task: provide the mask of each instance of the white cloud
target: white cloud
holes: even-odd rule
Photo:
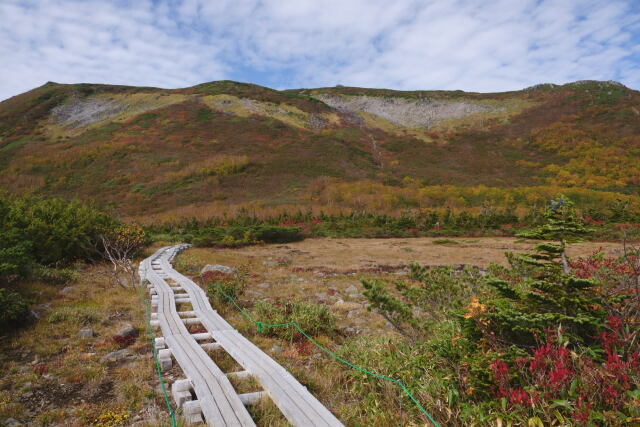
[[[3,0],[0,4],[0,100],[48,82],[94,82],[169,87],[181,87],[222,78],[244,80],[279,88],[329,86],[337,84],[404,89],[457,89],[483,91],[514,90],[545,81],[559,83],[581,79],[614,79],[640,89],[640,11],[635,0],[505,0],[481,3],[474,0],[407,1],[367,0],[182,0],[137,0],[133,2],[117,0]]]

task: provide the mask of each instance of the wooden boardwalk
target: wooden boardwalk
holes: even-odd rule
[[[260,400],[265,395],[269,397],[293,426],[342,426],[339,420],[285,369],[243,336],[223,319],[211,306],[205,293],[198,285],[172,268],[170,261],[188,245],[178,245],[160,249],[155,254],[141,262],[139,270],[141,280],[150,282],[148,286],[152,297],[152,306],[157,310],[152,315],[152,325],[159,327],[164,337],[156,339],[161,365],[166,368],[170,367],[174,359],[188,379],[173,383],[171,393],[178,407],[182,409],[187,422],[205,421],[208,425],[221,426],[251,426],[255,425],[245,406]],[[264,390],[262,392],[237,395],[228,378],[229,373],[223,373],[205,350],[226,351],[245,371],[230,374],[242,377],[253,376]],[[205,327],[206,333],[191,334],[185,325],[198,323]],[[190,303],[193,309],[179,312],[176,305],[181,303]],[[214,341],[207,343],[198,342],[203,340]]]

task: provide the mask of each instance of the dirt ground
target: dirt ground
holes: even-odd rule
[[[405,239],[401,238],[381,239],[342,239],[320,238],[282,245],[273,245],[255,246],[232,250],[219,251],[222,258],[231,255],[240,259],[244,258],[248,260],[254,258],[270,261],[276,261],[280,259],[289,259],[299,267],[323,266],[338,269],[359,269],[377,265],[395,265],[416,262],[426,265],[448,265],[467,264],[485,267],[491,263],[506,264],[505,251],[529,251],[537,241],[509,238],[448,238],[444,239],[424,238]],[[621,248],[619,243],[605,242],[586,242],[569,245],[569,257],[576,257],[589,255],[601,247],[609,254],[617,253]]]

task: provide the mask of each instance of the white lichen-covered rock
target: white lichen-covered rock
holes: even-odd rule
[[[210,264],[206,265],[202,268],[201,273],[203,275],[208,272],[218,272],[223,274],[227,274],[227,275],[235,273],[236,269],[232,267],[221,265],[215,264],[213,265]]]
[[[317,95],[316,98],[331,106],[340,110],[353,113],[364,112],[375,115],[397,125],[412,127],[430,127],[443,120],[458,118],[477,113],[499,110],[504,107],[496,107],[476,102],[453,100],[430,99],[426,98],[420,99],[393,98],[370,96],[351,96]]]

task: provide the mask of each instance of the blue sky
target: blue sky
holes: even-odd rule
[[[89,82],[178,88],[219,79],[246,81],[276,88],[292,88],[342,85],[404,89],[460,89],[470,91],[512,91],[543,82],[563,83],[582,79],[617,80],[633,88],[640,89],[640,0],[496,0],[489,2],[474,0],[415,1],[411,0],[143,0],[127,1],[93,0],[0,0],[0,100],[52,81],[66,83]]]

